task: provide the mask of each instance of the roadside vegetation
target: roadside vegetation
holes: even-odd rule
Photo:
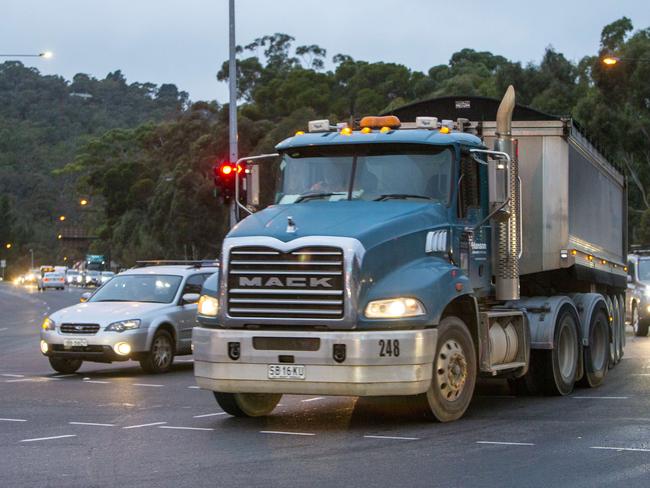
[[[227,228],[227,211],[214,193],[212,165],[228,156],[228,106],[212,102],[193,102],[173,85],[129,84],[118,70],[101,81],[79,73],[72,81],[42,74],[17,62],[0,63],[0,241],[14,242],[11,253],[24,263],[32,247],[42,261],[59,261],[68,250],[58,242],[59,214],[96,237],[91,248],[126,266],[139,258],[215,258]],[[632,243],[650,243],[650,111],[650,28],[635,31],[629,19],[622,18],[603,28],[599,50],[574,63],[549,46],[538,64],[522,64],[491,53],[465,49],[453,54],[448,64],[431,67],[426,74],[395,63],[368,63],[340,53],[330,58],[321,46],[297,46],[293,37],[283,34],[266,35],[239,49],[239,150],[241,155],[271,151],[275,143],[305,127],[308,119],[323,118],[344,121],[379,112],[419,99],[445,95],[478,95],[500,97],[510,83],[517,88],[517,102],[552,114],[573,116],[607,156],[626,169],[629,178],[630,236]],[[608,67],[600,62],[606,52],[620,57],[619,64]],[[225,61],[216,78],[227,81],[228,73]],[[87,198],[91,205],[80,209],[79,198]]]

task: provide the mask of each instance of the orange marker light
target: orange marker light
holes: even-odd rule
[[[343,135],[347,136],[352,135],[353,130],[349,127],[345,127],[341,129],[340,134]]]
[[[295,136],[304,135],[305,133],[304,131],[300,130],[296,132],[295,135]]]
[[[588,255],[587,258],[589,261],[593,261],[593,257],[592,255]]]
[[[363,127],[360,132],[364,134],[367,134],[372,132],[372,129],[369,127]]]
[[[575,256],[576,254],[577,256],[577,250],[573,249],[571,252],[571,255]]]
[[[450,129],[448,127],[444,126],[440,128],[439,132],[443,134],[448,134],[450,133]]]
[[[391,128],[387,126],[382,126],[380,130],[381,133],[387,133],[391,131]]]

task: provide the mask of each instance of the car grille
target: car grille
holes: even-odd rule
[[[234,247],[230,252],[228,274],[228,314],[232,317],[245,317],[301,319],[341,319],[344,314],[344,258],[343,251],[337,247],[314,246],[301,248],[286,253],[269,247],[256,246]]]
[[[99,324],[81,324],[63,323],[60,328],[61,333],[66,334],[96,334],[100,328]]]

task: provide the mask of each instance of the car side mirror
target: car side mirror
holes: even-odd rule
[[[182,303],[183,305],[188,304],[194,304],[198,302],[200,297],[201,296],[197,293],[187,293],[182,296]]]
[[[80,302],[84,303],[85,301],[86,303],[91,296],[93,294],[90,292],[86,292],[82,294],[80,298]]]

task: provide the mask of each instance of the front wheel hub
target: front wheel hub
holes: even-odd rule
[[[443,397],[449,401],[454,401],[462,394],[467,378],[468,372],[467,361],[464,352],[456,340],[448,340],[441,348],[438,354],[436,362],[436,379],[438,387]]]

